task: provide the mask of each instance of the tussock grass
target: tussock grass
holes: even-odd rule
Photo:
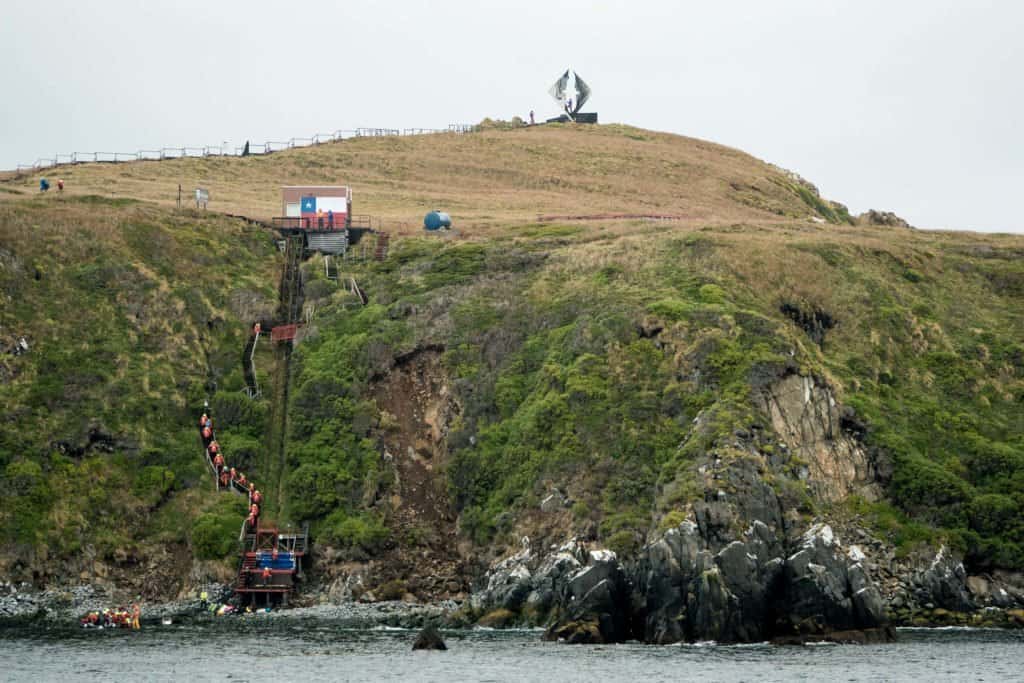
[[[701,222],[764,221],[818,215],[777,169],[739,151],[703,141],[616,125],[578,126],[551,125],[509,130],[491,130],[469,135],[440,135],[394,138],[361,138],[276,153],[263,157],[185,159],[114,164],[85,164],[48,171],[47,175],[65,179],[69,193],[142,199],[168,206],[175,204],[179,182],[184,188],[186,204],[195,186],[208,187],[215,210],[265,219],[280,213],[280,186],[286,184],[348,184],[354,188],[355,211],[381,217],[397,232],[405,222],[414,233],[419,231],[424,213],[437,207],[451,211],[457,228],[470,235],[491,236],[544,213],[577,214],[654,211],[683,214]],[[0,186],[13,191],[33,192],[39,179],[9,176]]]

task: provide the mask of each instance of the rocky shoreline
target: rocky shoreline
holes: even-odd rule
[[[863,613],[858,622],[833,613],[830,621],[781,632],[758,631],[748,615],[758,612],[747,594],[741,604],[731,599],[736,573],[727,564],[741,555],[734,543],[710,560],[717,565],[725,561],[724,569],[702,571],[696,594],[715,596],[709,605],[692,602],[692,615],[684,605],[666,601],[679,577],[677,561],[669,570],[662,564],[686,544],[677,528],[644,549],[638,559],[623,564],[610,550],[591,548],[575,539],[538,554],[527,548],[494,564],[466,601],[446,600],[436,602],[329,600],[328,593],[313,586],[302,604],[259,614],[261,619],[330,621],[344,628],[394,628],[417,629],[432,625],[447,628],[487,627],[544,629],[544,639],[573,643],[649,642],[653,644],[703,640],[722,642],[773,642],[781,645],[814,642],[873,643],[892,641],[895,627],[1024,628],[1023,596],[998,581],[966,576],[953,554],[941,547],[931,562],[910,581],[897,581],[898,590],[883,601],[872,585],[861,585],[861,601],[845,603],[840,590],[832,607],[850,607]],[[132,598],[123,592],[92,584],[37,590],[28,584],[0,583],[0,626],[17,626],[29,623],[72,627],[83,613],[130,603]],[[810,567],[818,582],[797,579],[820,600],[822,585],[829,585],[829,572],[845,572],[849,584],[850,568],[862,563],[875,573],[879,568],[864,557],[843,566],[818,564],[844,555],[849,561],[860,556],[839,544],[826,526],[814,528],[805,535],[803,550],[786,559],[789,565]],[[231,596],[230,585],[211,583],[196,587],[191,598],[144,605],[143,623],[169,618],[179,623],[218,620],[198,596],[205,592],[210,603],[226,602]],[[778,583],[743,588],[762,592],[767,585],[778,591]],[[870,580],[853,570],[853,585]],[[744,548],[741,559],[753,563],[756,557]],[[709,585],[718,585],[719,593],[709,593]],[[683,524],[683,533],[692,535],[695,531]],[[736,614],[748,616],[747,626]],[[685,600],[699,600],[692,592]]]
[[[349,628],[396,627],[414,629],[432,622],[451,626],[464,624],[459,617],[461,604],[451,600],[425,604],[396,601],[364,602],[351,601],[279,608],[260,614],[261,618],[280,620],[297,619],[314,619],[338,622]],[[0,583],[0,626],[36,622],[74,626],[82,615],[88,612],[130,603],[132,599],[127,595],[89,584],[59,589],[35,590],[28,584],[17,585]],[[157,603],[143,603],[143,623],[168,618],[178,621],[219,618],[212,615],[199,597],[204,591],[208,597],[207,605],[225,602],[231,597],[230,585],[209,584],[196,589],[194,598]]]
[[[785,545],[757,520],[737,539],[710,540],[706,520],[704,525],[687,520],[643,548],[637,557],[622,562],[608,549],[592,548],[575,538],[537,553],[528,547],[494,564],[473,593],[468,607],[473,620],[492,626],[545,626],[545,638],[572,643],[606,643],[633,640],[658,644],[699,641],[800,643],[825,641],[863,643],[891,641],[895,627],[1024,627],[1024,593],[1018,576],[968,576],[961,561],[945,547],[916,558],[887,563],[877,555],[891,552],[882,545],[844,545],[829,525],[820,522],[811,526],[794,544]]]

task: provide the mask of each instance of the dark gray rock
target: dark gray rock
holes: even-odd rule
[[[777,608],[781,617],[778,626],[780,636],[795,635],[825,634],[832,631],[878,628],[887,624],[881,596],[869,580],[860,564],[853,562],[844,554],[830,527],[823,524],[816,524],[804,535],[802,548],[786,560],[781,591],[782,600]]]
[[[413,650],[434,650],[443,651],[448,649],[442,638],[435,628],[428,626],[420,631],[413,645]]]
[[[976,606],[967,586],[967,575],[962,562],[945,547],[941,546],[932,561],[918,570],[914,575],[912,580],[914,593],[920,603],[929,602],[944,609],[961,612],[973,610]]]
[[[781,542],[766,524],[756,520],[740,539],[734,540],[713,555],[707,548],[722,537],[719,529],[687,521],[644,548],[634,568],[632,583],[635,635],[649,642],[665,643],[683,640],[715,640],[723,642],[747,642],[779,637],[828,634],[832,630],[854,630],[880,627],[886,624],[881,596],[858,561],[845,553],[827,525],[816,525],[804,535],[795,553],[785,560]],[[712,533],[713,542],[701,535],[705,529]]]

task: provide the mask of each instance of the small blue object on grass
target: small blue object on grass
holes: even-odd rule
[[[444,228],[446,229],[451,227],[451,218],[447,213],[436,210],[428,213],[424,219],[424,228],[428,231],[436,231]]]

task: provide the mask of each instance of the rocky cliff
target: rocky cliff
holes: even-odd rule
[[[469,135],[350,140],[265,157],[69,167],[65,195],[29,196],[32,178],[0,178],[0,521],[8,534],[0,548],[2,578],[52,587],[85,582],[146,588],[153,598],[168,598],[230,573],[239,511],[209,492],[191,423],[193,410],[209,397],[226,453],[256,481],[275,479],[273,512],[283,524],[310,524],[316,545],[310,580],[324,600],[469,600],[466,614],[494,625],[523,622],[550,627],[552,636],[576,640],[736,640],[884,636],[887,623],[975,623],[1019,606],[1024,556],[1024,319],[1024,245],[1020,237],[898,229],[892,216],[858,221],[802,178],[720,145],[621,126],[542,126]],[[352,182],[359,202],[394,231],[385,260],[350,258],[329,270],[317,256],[303,264],[304,321],[288,366],[278,366],[270,346],[257,348],[255,374],[264,395],[250,399],[241,357],[252,319],[272,313],[279,258],[271,235],[255,223],[173,209],[166,175],[208,178],[212,192],[236,212],[274,212],[281,182]],[[459,232],[425,237],[416,229],[425,195],[451,209]],[[347,278],[356,278],[366,298],[350,295]]]

